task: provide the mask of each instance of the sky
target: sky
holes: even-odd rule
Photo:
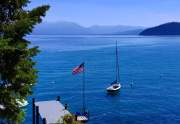
[[[155,26],[163,23],[175,21],[180,21],[180,0],[31,0],[31,3],[29,4],[28,9],[31,9],[40,5],[49,4],[51,7],[49,11],[48,10],[47,15],[44,19],[44,22],[56,22],[63,21],[74,22],[86,27],[94,25],[120,25],[143,26],[147,27],[154,26]]]

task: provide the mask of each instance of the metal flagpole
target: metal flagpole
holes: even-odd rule
[[[116,78],[117,82],[120,81],[119,72],[119,60],[118,53],[117,40],[116,42]]]
[[[82,94],[82,99],[83,109],[83,113],[85,113],[85,108],[86,110],[85,103],[85,64],[84,62],[83,69],[83,74],[82,75],[83,81]]]

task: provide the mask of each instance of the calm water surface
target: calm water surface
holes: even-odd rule
[[[68,103],[70,106],[70,111],[73,112],[79,111],[81,107],[81,88],[82,84],[81,79],[81,75],[72,76],[71,72],[72,68],[84,61],[86,64],[86,97],[87,106],[90,112],[90,120],[88,124],[180,124],[180,41],[180,37],[153,37],[123,36],[51,36],[45,35],[47,36],[28,36],[27,39],[31,40],[33,45],[38,45],[42,52],[35,58],[39,72],[38,84],[33,89],[34,93],[33,96],[29,97],[29,102],[31,102],[31,98],[34,97],[39,100],[51,100],[56,98],[56,96],[60,95],[63,103]],[[121,92],[116,96],[111,96],[107,95],[105,89],[115,78],[115,41],[118,41],[120,71],[120,75],[122,86]],[[24,124],[31,124],[32,115],[31,108],[31,103],[26,109],[27,116]],[[131,82],[133,82],[133,88],[130,87]]]

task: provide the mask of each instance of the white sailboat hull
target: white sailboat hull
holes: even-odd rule
[[[121,84],[119,83],[115,83],[117,84],[113,84],[106,89],[108,92],[115,92],[120,90],[121,88]]]

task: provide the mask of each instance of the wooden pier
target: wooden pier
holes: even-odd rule
[[[35,102],[35,100],[33,97],[33,106],[32,104],[33,108],[33,124],[40,124],[40,119],[41,121],[42,119],[43,124],[57,124],[57,122],[63,122],[63,117],[68,114],[70,114],[70,113],[67,109],[67,105],[66,103],[64,107],[62,103],[60,103],[60,97],[57,97],[57,100],[47,101],[45,101]],[[41,119],[40,118],[41,116]]]

